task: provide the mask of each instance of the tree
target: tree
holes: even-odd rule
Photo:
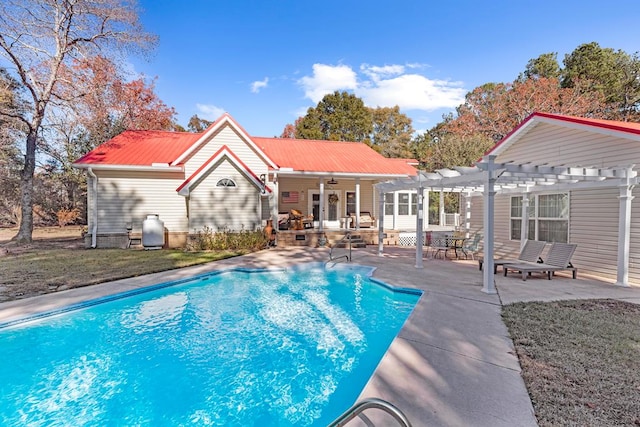
[[[191,117],[188,123],[187,128],[190,132],[202,132],[208,128],[208,127],[214,122],[199,118],[196,114]]]
[[[373,132],[371,138],[373,148],[384,156],[392,158],[410,158],[413,154],[411,151],[411,139],[414,132],[411,119],[401,112],[398,106],[393,107],[379,107],[371,110],[373,125]]]
[[[28,113],[20,119],[26,127],[24,164],[21,173],[21,221],[18,233],[14,239],[22,243],[32,242],[34,174],[36,163],[36,151],[40,134],[50,103],[57,101],[65,101],[56,94],[65,65],[73,61],[99,53],[109,52],[114,57],[131,49],[146,49],[155,41],[154,37],[144,32],[139,22],[134,0],[103,0],[99,1],[85,0],[4,0],[0,5],[0,54],[13,66],[16,78],[25,89],[28,99]]]
[[[542,54],[537,58],[528,61],[524,74],[525,78],[530,78],[535,79],[539,78],[556,79],[560,79],[562,71],[557,59],[557,52],[549,53]]]
[[[578,46],[572,53],[565,56],[562,86],[566,88],[573,88],[580,87],[585,92],[599,92],[610,107],[605,110],[604,118],[627,120],[633,117],[638,118],[638,108],[640,104],[640,61],[636,53],[633,57],[621,50],[616,51],[610,48],[602,48],[596,41]]]
[[[296,138],[296,131],[302,120],[302,117],[298,117],[295,121],[294,124],[287,124],[283,130],[283,131],[280,136],[280,138],[287,138],[291,139]]]
[[[479,133],[497,142],[535,111],[578,116],[597,116],[606,105],[600,93],[584,91],[581,85],[570,88],[561,88],[559,80],[540,77],[536,79],[528,79],[511,83],[491,83],[478,87],[466,95],[464,104],[458,107],[456,116],[451,115],[446,117],[438,131],[442,133],[452,133],[462,136],[468,136]]]
[[[20,85],[5,70],[0,68],[0,225],[11,225],[19,223],[19,205],[17,201],[19,197],[19,189],[20,177],[19,172],[21,164],[20,154],[15,141],[22,136],[21,122],[18,118],[22,116],[24,106],[21,98]]]
[[[325,95],[315,108],[309,108],[306,115],[300,121],[296,127],[296,137],[304,139],[316,139],[340,141],[357,141],[368,142],[373,129],[371,113],[362,100],[354,95],[346,92],[336,91],[332,94]]]

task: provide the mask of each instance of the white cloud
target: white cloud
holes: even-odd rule
[[[261,81],[254,81],[251,85],[251,92],[254,93],[259,93],[261,89],[267,87],[269,81],[269,77],[265,77],[265,79]]]
[[[224,109],[211,104],[201,104],[197,103],[196,106],[199,113],[203,119],[210,120],[215,120],[225,113]]]
[[[406,68],[402,65],[371,66],[367,64],[361,64],[360,69],[364,74],[368,76],[374,81],[378,81],[380,78],[393,76],[403,74]]]
[[[389,107],[397,105],[404,110],[418,110],[431,111],[442,108],[455,108],[464,102],[464,97],[467,91],[459,83],[442,80],[433,80],[418,74],[404,74],[393,78],[377,80],[375,84],[355,91],[356,95],[362,98],[366,105],[372,107]]]
[[[313,64],[313,76],[305,76],[297,81],[303,88],[305,92],[305,97],[311,99],[314,103],[318,103],[326,94],[332,93],[337,90],[353,90],[357,88],[357,76],[350,66],[342,65],[334,66],[322,64]]]
[[[324,95],[331,93],[337,90],[349,90],[361,98],[368,107],[392,107],[397,105],[403,110],[418,110],[428,112],[444,108],[455,108],[464,102],[464,97],[467,91],[461,82],[431,79],[415,71],[426,67],[422,64],[413,63],[404,65],[395,64],[380,66],[362,64],[359,69],[360,75],[349,66],[345,65],[334,66],[323,64],[313,64],[313,76],[306,76],[297,81],[305,90],[305,97],[316,103],[320,101]],[[407,73],[409,68],[411,72]]]

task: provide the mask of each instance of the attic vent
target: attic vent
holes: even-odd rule
[[[236,187],[236,183],[231,179],[227,178],[223,178],[218,181],[216,185],[218,187]]]

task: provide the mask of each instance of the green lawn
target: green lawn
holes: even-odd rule
[[[154,251],[111,249],[84,250],[80,249],[37,249],[15,254],[9,254],[0,258],[0,301],[6,301],[77,287],[184,267],[218,260],[240,255],[247,252],[232,251],[188,252],[180,250],[158,250]]]
[[[503,318],[509,330],[522,366],[524,379],[533,403],[540,426],[640,426],[640,305],[611,300],[588,300],[544,303],[521,303],[504,306]]]

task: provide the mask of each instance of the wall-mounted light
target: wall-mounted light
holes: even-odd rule
[[[327,184],[332,185],[336,185],[339,183],[332,177],[327,183]]]

